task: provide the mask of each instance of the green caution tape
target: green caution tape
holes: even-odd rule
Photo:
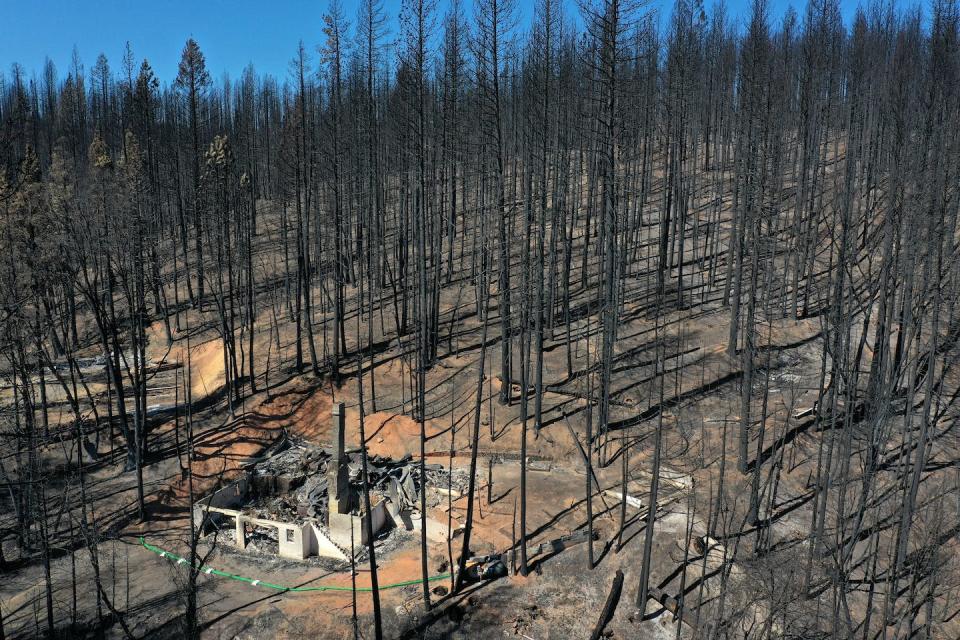
[[[306,587],[289,587],[266,582],[261,580],[237,575],[208,567],[200,566],[198,571],[205,575],[214,575],[248,583],[252,585],[280,591],[295,592],[354,591],[354,587],[346,586],[322,585]],[[142,536],[138,539],[143,547],[163,558],[167,558],[173,561],[178,565],[184,565],[188,563],[186,559],[170,552],[150,544]],[[415,579],[386,585],[379,585],[379,591],[420,584],[422,579]],[[445,573],[429,577],[427,581],[433,581],[452,577],[449,573]],[[356,587],[355,590],[359,592],[373,592],[373,587]]]

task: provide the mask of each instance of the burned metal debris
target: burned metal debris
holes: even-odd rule
[[[334,442],[331,450],[305,441],[286,437],[268,450],[265,455],[247,466],[247,475],[200,501],[194,517],[225,531],[231,528],[236,546],[297,558],[319,555],[344,559],[358,552],[367,541],[366,518],[370,519],[374,535],[395,525],[409,530],[428,525],[429,535],[438,535],[440,526],[421,513],[421,493],[426,485],[434,489],[427,494],[429,506],[437,506],[442,500],[460,497],[466,490],[468,479],[464,471],[450,472],[437,463],[424,466],[425,478],[421,478],[421,467],[408,455],[398,461],[375,455],[367,459],[367,477],[370,496],[370,514],[364,512],[361,452],[345,450],[344,406],[337,404],[332,412]]]

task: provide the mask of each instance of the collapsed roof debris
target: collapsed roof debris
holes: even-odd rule
[[[346,451],[344,443],[343,407],[338,404],[332,413],[335,440],[333,450],[285,435],[261,457],[247,465],[247,475],[198,503],[197,518],[223,530],[231,529],[236,547],[276,553],[289,557],[305,558],[311,555],[327,555],[344,559],[352,552],[357,554],[366,542],[367,530],[361,525],[367,516],[362,510],[362,454],[357,451]],[[425,478],[421,478],[420,464],[407,455],[397,461],[380,455],[367,458],[367,475],[374,535],[394,524],[409,530],[419,528],[426,520],[431,531],[438,527],[421,510],[421,491],[428,486],[427,503],[431,508],[452,497],[460,498],[468,487],[468,474],[461,470],[450,471],[435,462],[424,466]],[[231,519],[234,524],[224,526],[225,519]]]

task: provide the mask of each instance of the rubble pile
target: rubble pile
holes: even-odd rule
[[[398,460],[380,456],[367,456],[365,470],[363,452],[346,450],[343,403],[338,403],[332,410],[334,433],[333,444],[328,449],[302,440],[285,437],[270,447],[262,457],[245,465],[246,473],[235,481],[216,490],[195,507],[193,516],[198,527],[216,529],[233,538],[237,548],[278,554],[283,557],[301,560],[313,555],[344,560],[353,555],[364,545],[378,540],[383,532],[393,530],[436,529],[439,525],[425,513],[423,501],[433,508],[445,500],[458,499],[466,492],[469,478],[464,470],[448,471],[439,464],[422,465],[409,454]],[[364,498],[364,483],[369,493],[369,501]]]
[[[428,465],[426,472],[428,486],[446,491],[450,491],[454,496],[466,494],[469,482],[469,473],[462,469],[447,470],[439,465]]]
[[[255,493],[260,498],[248,507],[251,515],[278,520],[299,522],[307,518],[325,519],[327,513],[329,480],[327,473],[332,454],[324,448],[302,441],[289,440],[281,448],[254,466],[252,479]],[[422,485],[419,464],[408,455],[398,461],[380,456],[369,456],[367,463],[368,481],[372,495],[391,500],[401,510],[419,511],[419,494]],[[436,506],[448,493],[456,499],[467,492],[469,474],[462,469],[448,470],[439,464],[425,464],[426,486],[435,490],[428,493],[430,506]],[[359,491],[362,485],[362,458],[360,452],[350,452],[348,456],[348,473],[350,485]]]
[[[285,495],[273,497],[269,497],[261,498],[249,504],[244,510],[245,514],[256,518],[288,522],[295,522],[300,523],[303,519],[298,512],[297,505],[291,501],[290,497]]]
[[[297,503],[296,513],[301,517],[322,518],[328,510],[328,480],[325,474],[319,473],[307,478],[303,484],[297,491],[295,495]]]
[[[419,488],[416,476],[419,475],[419,469],[412,464],[400,468],[398,473],[390,474],[384,477],[385,486],[381,487],[381,491],[385,490],[385,494],[400,511],[416,511],[418,507]]]
[[[308,475],[323,472],[331,455],[328,451],[321,447],[299,440],[293,440],[287,439],[285,446],[254,466],[254,473],[261,476],[272,475],[276,476],[291,475]]]
[[[257,553],[270,556],[277,555],[279,548],[279,542],[278,533],[276,529],[265,527],[255,527],[251,533],[247,536],[246,544],[249,549]]]
[[[267,527],[253,527],[251,531],[245,534],[245,551],[270,557],[277,555],[279,548],[279,538],[277,530]],[[236,546],[236,531],[234,526],[219,528],[217,536],[218,540],[228,546]]]

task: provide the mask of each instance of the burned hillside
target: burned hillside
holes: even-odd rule
[[[877,3],[850,13],[835,0],[816,0],[778,17],[760,0],[739,15],[681,0],[660,21],[640,2],[539,0],[528,25],[512,2],[403,2],[399,20],[377,0],[362,0],[355,20],[336,4],[310,18],[319,45],[290,46],[289,75],[216,76],[197,40],[185,42],[174,77],[160,78],[147,60],[110,61],[0,73],[0,320],[0,638],[388,637],[393,638],[958,638],[958,398],[960,150],[960,8],[951,0],[917,11]]]

